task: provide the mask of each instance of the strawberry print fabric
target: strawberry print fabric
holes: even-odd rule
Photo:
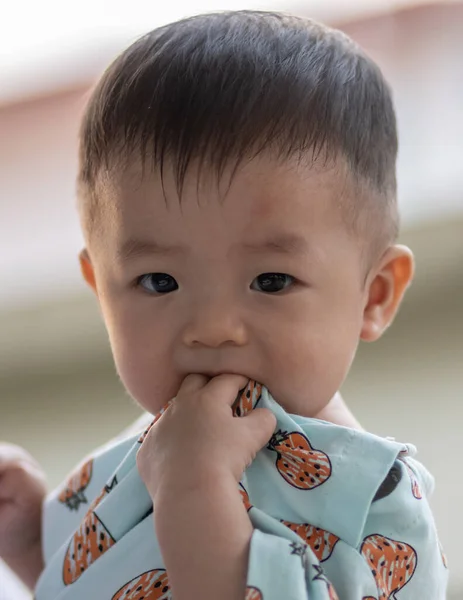
[[[257,405],[269,408],[276,415],[277,425],[273,435],[243,475],[239,487],[244,506],[253,525],[245,600],[414,600],[419,599],[445,600],[448,575],[447,565],[438,537],[428,501],[434,482],[427,470],[413,457],[417,450],[412,446],[317,420],[288,414],[259,383],[250,382],[236,400],[233,409],[236,419],[244,416]],[[58,489],[48,496],[44,509],[43,541],[46,566],[35,591],[35,600],[78,600],[85,598],[116,600],[173,600],[169,579],[154,532],[151,499],[136,469],[136,454],[149,428],[155,427],[160,413],[143,429],[126,439],[118,439],[86,458]]]

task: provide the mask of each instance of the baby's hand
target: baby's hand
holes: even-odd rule
[[[233,417],[232,406],[240,390],[244,388],[248,380],[241,376],[224,374],[210,379],[203,375],[193,374],[185,378],[175,399],[156,424],[151,428],[137,455],[137,463],[140,474],[152,498],[162,484],[179,493],[199,487],[212,485],[220,478],[234,478],[238,484],[244,470],[252,461],[257,453],[270,439],[276,425],[275,416],[266,408],[257,408],[242,418]]]
[[[30,454],[20,447],[7,443],[0,442],[0,556],[17,574],[29,587],[33,587],[42,567],[41,538],[41,516],[43,500],[46,494],[46,485],[44,472]]]

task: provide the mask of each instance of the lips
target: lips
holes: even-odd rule
[[[221,375],[226,375],[224,374],[233,375],[237,375],[245,377],[249,379],[251,379],[251,378],[244,374],[236,371],[230,370],[216,370],[218,371],[210,370],[207,370],[203,371],[197,371],[197,373],[205,376],[211,378]]]

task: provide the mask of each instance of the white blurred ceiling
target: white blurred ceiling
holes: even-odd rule
[[[429,3],[423,0],[178,0],[170,3],[153,0],[82,0],[76,2],[57,0],[25,1],[27,2],[2,2],[0,25],[0,103],[16,101],[26,96],[52,91],[58,87],[72,87],[93,78],[107,62],[109,58],[136,37],[152,28],[188,15],[213,10],[238,9],[285,10],[289,12],[303,13],[328,22],[337,22],[361,18],[410,6]],[[458,0],[441,0],[442,3],[458,2]]]

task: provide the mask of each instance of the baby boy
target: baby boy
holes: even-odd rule
[[[313,22],[277,14],[244,11],[197,16],[157,29],[137,41],[108,68],[91,96],[81,124],[78,203],[86,245],[80,256],[83,274],[97,295],[119,375],[129,394],[156,419],[144,433],[108,445],[81,464],[67,483],[47,499],[43,529],[45,568],[36,587],[36,600],[113,599],[324,600],[445,599],[447,573],[427,499],[433,485],[431,476],[413,457],[414,447],[365,433],[346,417],[335,424],[324,416],[348,372],[360,340],[376,341],[391,323],[414,272],[411,250],[396,244],[398,221],[395,168],[397,151],[396,123],[390,92],[377,66],[345,35]]]

